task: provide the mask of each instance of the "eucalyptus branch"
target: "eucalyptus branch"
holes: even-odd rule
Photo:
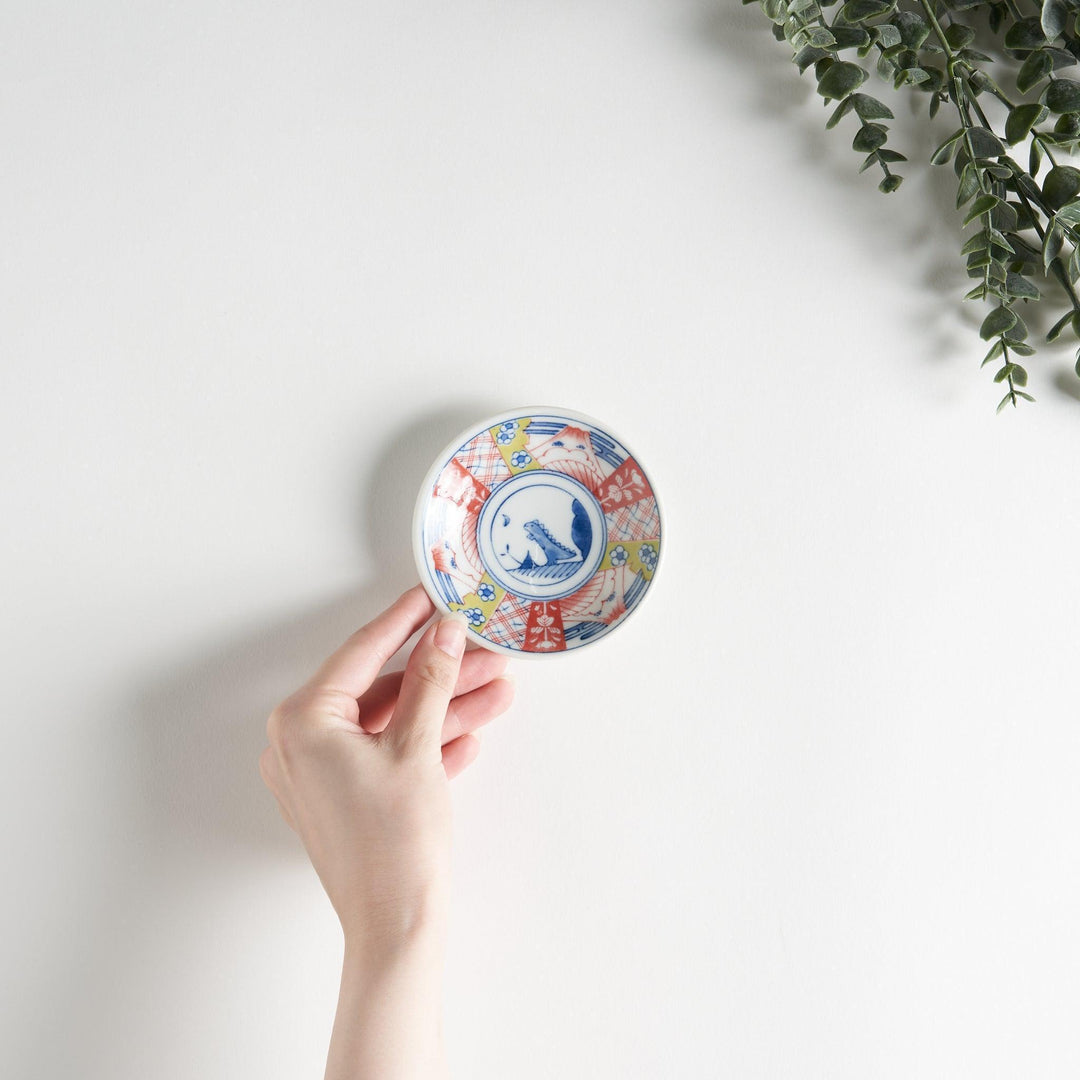
[[[1018,308],[1044,299],[1031,278],[1041,274],[1067,308],[1045,337],[1052,342],[1068,328],[1080,339],[1080,169],[1060,162],[1080,152],[1080,82],[1060,75],[1080,58],[1080,0],[945,0],[742,0],[758,3],[772,21],[775,36],[790,43],[793,61],[802,73],[812,68],[820,96],[836,104],[826,126],[832,128],[853,112],[860,122],[851,146],[865,156],[861,168],[881,167],[880,190],[894,193],[903,180],[889,166],[907,159],[887,145],[890,108],[863,89],[871,74],[859,61],[876,54],[875,72],[895,88],[926,95],[931,120],[946,101],[955,109],[960,127],[930,156],[932,164],[953,164],[958,183],[956,206],[964,212],[963,225],[976,227],[961,245],[969,275],[978,281],[964,299],[980,299],[994,304],[981,325],[981,336],[992,344],[983,362],[1003,360],[994,378],[1008,387],[998,409],[1025,397],[1028,373],[1019,360],[1035,353]],[[1007,92],[985,68],[992,58],[976,46],[999,54],[994,66],[1014,78],[1017,92]],[[1008,113],[1002,129],[996,129],[979,99],[985,92]],[[1010,148],[1027,146],[1027,169],[1011,157]],[[986,25],[972,26],[960,19],[970,14]]]

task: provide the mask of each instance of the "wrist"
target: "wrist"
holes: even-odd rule
[[[447,905],[443,898],[433,893],[415,900],[369,905],[350,918],[342,918],[346,960],[353,959],[367,963],[388,961],[400,955],[441,953],[445,946],[447,923]]]

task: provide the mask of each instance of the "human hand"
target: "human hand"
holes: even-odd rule
[[[471,763],[480,749],[477,729],[510,707],[514,686],[503,677],[507,659],[483,648],[465,652],[465,626],[460,617],[442,619],[431,626],[412,651],[404,672],[376,677],[383,666],[436,609],[418,585],[346,641],[303,686],[274,709],[266,725],[269,744],[260,757],[260,771],[289,825],[298,833],[340,919],[348,948],[366,951],[403,942],[443,919],[448,883],[452,809],[447,782]]]

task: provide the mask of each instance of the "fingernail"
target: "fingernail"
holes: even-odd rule
[[[455,612],[443,619],[439,624],[434,637],[434,645],[456,660],[461,657],[464,651],[466,642],[466,618],[459,613]]]

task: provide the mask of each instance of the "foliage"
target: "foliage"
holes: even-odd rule
[[[1029,376],[1020,360],[1035,353],[1020,307],[1040,300],[1043,292],[1033,279],[1045,278],[1059,284],[1068,308],[1046,335],[1050,342],[1067,330],[1080,339],[1080,303],[1074,286],[1080,276],[1080,170],[1062,162],[1080,149],[1080,78],[1067,77],[1080,56],[1080,0],[845,0],[743,0],[743,4],[758,3],[772,22],[775,38],[788,43],[801,74],[812,69],[819,95],[834,106],[826,126],[832,128],[851,115],[858,124],[851,146],[863,156],[861,170],[881,169],[880,191],[891,194],[901,186],[902,178],[892,167],[908,159],[888,145],[891,109],[864,89],[873,67],[880,78],[924,96],[931,120],[943,105],[955,113],[959,127],[930,155],[933,165],[952,165],[957,179],[957,208],[972,231],[960,249],[975,285],[965,298],[992,303],[979,333],[991,345],[982,364],[999,363],[993,380],[1008,387],[998,409],[1033,397],[1024,390]],[[975,47],[977,40],[993,51],[993,57]],[[1016,86],[1008,94],[999,83]],[[1075,367],[1080,376],[1080,348]]]

